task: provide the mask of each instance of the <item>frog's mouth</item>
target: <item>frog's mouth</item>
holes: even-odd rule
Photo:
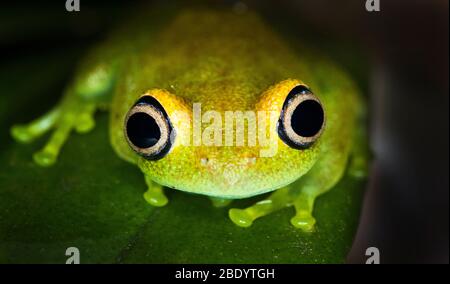
[[[222,177],[218,176],[214,181],[197,183],[198,184],[188,184],[184,186],[178,183],[177,184],[163,183],[167,187],[190,193],[225,199],[241,199],[248,198],[270,192],[289,185],[300,177],[293,177],[287,180],[281,181],[278,183],[272,184],[269,182],[263,183],[251,180],[246,177],[239,178],[229,171],[227,175]]]
[[[236,157],[230,158],[228,155],[216,157],[212,155],[208,157],[197,158],[196,166],[176,169],[170,166],[166,168],[155,168],[150,170],[152,180],[167,187],[190,193],[199,194],[208,196],[232,199],[239,199],[251,197],[275,190],[291,183],[298,179],[311,168],[308,165],[298,166],[274,165],[270,166],[267,162],[264,158],[256,157]],[[268,166],[271,170],[266,170]]]

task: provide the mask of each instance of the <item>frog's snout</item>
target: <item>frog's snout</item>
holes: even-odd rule
[[[257,158],[255,157],[246,157],[238,158],[230,162],[231,161],[220,161],[219,159],[215,158],[205,157],[201,157],[199,161],[200,165],[203,167],[213,170],[221,169],[225,167],[247,168],[255,164],[256,164]]]
[[[207,157],[200,158],[200,163],[202,170],[206,172],[209,176],[213,177],[214,183],[216,187],[223,187],[227,188],[233,186],[241,180],[241,176],[240,172],[249,167],[242,164],[244,163],[238,163],[238,161],[222,161],[217,158]]]
[[[235,185],[243,181],[244,177],[243,173],[247,172],[246,170],[255,165],[257,161],[257,157],[246,157],[233,159],[232,161],[222,160],[217,158],[207,157],[202,157],[199,161],[202,168],[206,171],[215,179],[215,183],[226,187],[230,187]]]

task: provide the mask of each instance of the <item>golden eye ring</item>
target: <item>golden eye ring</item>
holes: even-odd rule
[[[124,129],[126,139],[131,148],[138,154],[150,160],[158,160],[168,154],[172,147],[175,136],[175,132],[168,116],[161,104],[152,96],[144,96],[139,99],[126,115]]]
[[[290,147],[297,149],[305,149],[311,146],[321,135],[324,129],[325,123],[325,114],[320,100],[304,85],[299,85],[292,89],[284,102],[278,123],[278,133],[281,140]]]

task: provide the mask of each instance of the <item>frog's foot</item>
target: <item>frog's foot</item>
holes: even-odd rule
[[[350,175],[356,178],[365,178],[368,176],[369,170],[369,165],[368,158],[365,156],[353,156],[350,161],[348,171],[349,175]]]
[[[151,205],[156,207],[160,207],[165,206],[168,202],[168,200],[163,191],[163,190],[162,186],[154,182],[147,176],[145,176],[145,178],[148,189],[143,195],[145,200]]]
[[[232,221],[237,225],[241,227],[248,227],[252,225],[253,221],[260,217],[267,215],[273,212],[288,206],[292,205],[292,199],[289,194],[289,190],[286,186],[286,188],[279,189],[269,196],[268,198],[258,202],[252,206],[244,209],[238,209],[234,208],[229,210],[229,216]]]
[[[290,221],[293,226],[300,229],[305,232],[313,232],[315,228],[316,221],[312,214],[315,197],[311,195],[300,193],[298,197],[295,198],[294,203],[296,214]]]
[[[93,115],[96,109],[94,104],[83,103],[78,105],[66,105],[68,106],[59,105],[41,117],[25,125],[16,125],[11,128],[11,134],[14,139],[23,143],[29,143],[52,129],[54,129],[50,138],[44,147],[39,151],[33,155],[34,162],[42,166],[50,166],[54,164],[62,147],[69,136],[72,129],[74,129],[79,133],[85,133],[92,129],[95,125]]]
[[[210,197],[211,203],[212,201],[213,206],[219,208],[228,206],[232,201],[231,199],[227,199],[212,197]]]

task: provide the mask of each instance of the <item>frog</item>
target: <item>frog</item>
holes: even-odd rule
[[[290,40],[278,32],[256,11],[237,12],[231,9],[204,7],[187,8],[161,15],[147,10],[120,26],[105,39],[91,49],[79,63],[72,80],[64,90],[61,100],[50,110],[31,122],[11,126],[11,135],[19,143],[30,143],[47,133],[51,133],[44,147],[32,156],[36,164],[45,167],[54,165],[64,145],[72,133],[86,133],[95,129],[95,114],[100,111],[109,112],[109,141],[114,151],[121,159],[134,165],[142,172],[147,190],[143,192],[144,200],[152,206],[162,207],[170,203],[164,191],[174,189],[181,192],[207,196],[215,207],[229,207],[233,200],[264,196],[262,200],[244,208],[228,208],[228,216],[235,225],[244,228],[250,227],[257,219],[287,207],[294,207],[295,213],[289,222],[296,228],[307,233],[316,231],[316,220],[313,213],[316,199],[333,188],[347,172],[356,178],[367,177],[369,160],[366,105],[357,85],[345,71],[326,56],[298,41]],[[258,137],[258,143],[250,143],[248,137],[239,145],[223,145],[221,136],[215,140],[219,145],[192,142],[192,127],[198,120],[205,121],[195,113],[194,105],[200,106],[203,114],[209,113],[221,115],[228,111],[274,114],[263,116],[257,127],[263,135]],[[231,128],[231,134],[235,134],[251,124],[245,120],[240,129],[236,122]],[[209,124],[203,123],[197,128],[204,136]],[[269,155],[261,155],[268,146],[275,150]],[[218,133],[225,131],[219,122]]]

